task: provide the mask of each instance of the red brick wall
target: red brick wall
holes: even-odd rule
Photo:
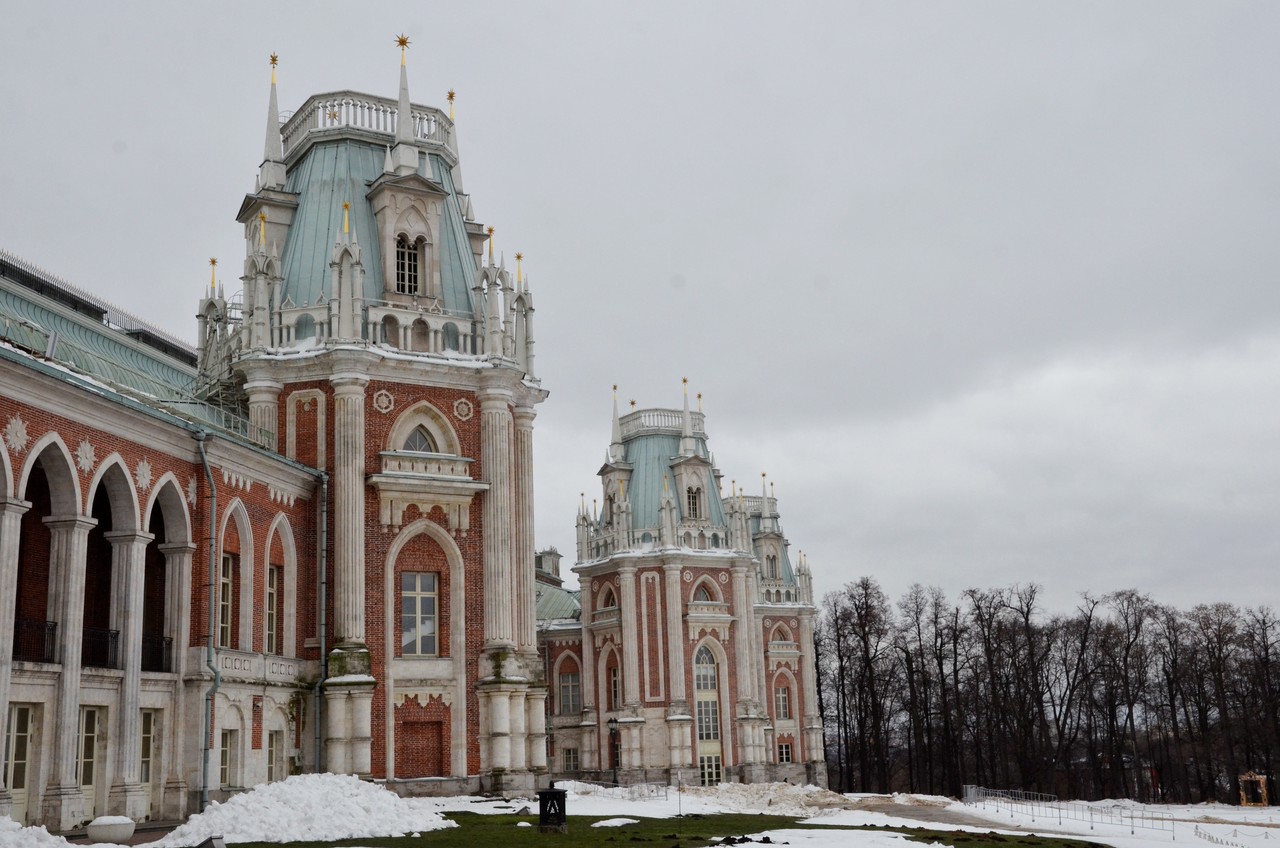
[[[451,710],[438,698],[431,698],[423,706],[415,695],[395,709],[395,776],[399,778],[433,777],[449,775],[449,741],[451,734]]]
[[[50,619],[48,605],[51,532],[42,519],[49,516],[51,511],[49,490],[45,473],[38,466],[30,473],[26,493],[18,493],[31,503],[31,508],[22,516],[20,527],[18,592],[16,618],[42,622]]]
[[[252,750],[260,750],[263,746],[263,697],[255,695],[252,699],[251,744]]]

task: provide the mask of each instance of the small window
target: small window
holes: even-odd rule
[[[235,591],[238,575],[238,556],[231,554],[223,554],[219,582],[218,648],[233,648],[233,634],[235,630]]]
[[[406,451],[428,453],[438,453],[437,447],[430,433],[422,426],[420,425],[412,431],[406,440],[403,449]]]
[[[417,243],[411,243],[406,235],[402,234],[397,237],[396,244],[396,292],[400,294],[407,294],[414,295],[419,293],[419,252]]]
[[[716,601],[707,585],[702,582],[695,590],[693,597],[693,603],[710,603]]]
[[[283,567],[276,565],[270,565],[267,571],[266,596],[264,606],[265,619],[264,650],[267,654],[282,654],[283,641],[282,636]]]
[[[701,489],[697,489],[689,487],[686,492],[687,511],[686,516],[690,519],[697,519],[701,517],[700,503]]]
[[[562,752],[562,770],[566,772],[575,772],[580,770],[579,750],[576,748],[565,748]]]
[[[284,746],[284,730],[273,730],[268,732],[267,757],[267,782],[275,782],[281,780],[286,776]]]
[[[454,351],[458,351],[460,346],[460,338],[458,328],[454,323],[446,323],[443,328],[443,342],[446,350]]]
[[[704,644],[695,655],[695,665],[694,672],[696,691],[713,691],[718,688],[716,663],[713,654]]]
[[[438,652],[437,626],[437,575],[433,573],[403,573],[401,580],[401,656],[436,656]]]
[[[792,763],[792,745],[788,742],[784,742],[778,744],[778,763]]]
[[[606,589],[602,599],[602,609],[607,609],[616,607],[617,605],[616,597],[611,589]]]
[[[774,555],[769,555],[765,557],[766,570],[765,577],[772,579],[776,579],[779,577],[778,566],[778,558]]]
[[[219,779],[221,788],[231,788],[238,785],[239,776],[239,753],[238,749],[239,737],[239,731],[223,729],[221,735],[220,768]]]

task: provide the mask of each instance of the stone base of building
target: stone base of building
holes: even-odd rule
[[[149,801],[149,791],[147,787],[138,783],[131,784],[117,784],[112,786],[108,794],[107,807],[110,815],[119,816],[125,816],[137,822],[146,818]]]
[[[84,797],[79,785],[49,787],[44,794],[42,802],[41,821],[49,831],[63,832],[75,829],[87,820],[84,810]]]

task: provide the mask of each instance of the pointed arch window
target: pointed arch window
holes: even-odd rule
[[[698,603],[711,603],[716,601],[707,585],[703,583],[696,588],[693,597],[693,602]]]
[[[419,425],[410,433],[405,442],[403,450],[412,452],[433,453],[439,453],[438,448],[433,437],[423,426]]]
[[[415,295],[419,293],[420,271],[420,247],[417,242],[413,242],[404,234],[399,234],[396,240],[396,282],[395,289],[396,293]]]
[[[602,597],[602,608],[605,609],[612,608],[617,606],[617,601],[612,589],[606,589],[604,594]]]
[[[778,559],[776,555],[771,554],[766,556],[765,560],[766,566],[766,577],[772,579],[776,579],[779,577],[778,566]]]

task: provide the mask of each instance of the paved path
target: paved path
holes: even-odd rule
[[[883,814],[887,816],[945,825],[962,825],[992,830],[996,829],[1029,833],[1049,833],[1072,835],[1049,826],[1047,822],[1043,826],[1038,822],[1031,826],[1018,825],[1011,822],[1003,822],[980,816],[958,811],[947,807],[924,804],[899,804],[887,798],[862,798],[854,802],[852,809]]]

